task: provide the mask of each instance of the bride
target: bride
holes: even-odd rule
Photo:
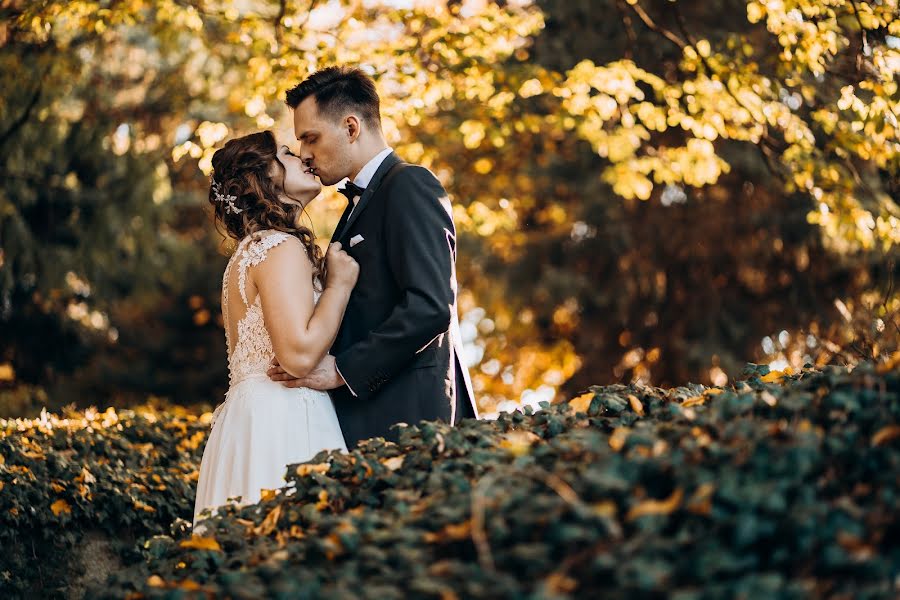
[[[262,490],[282,487],[287,464],[308,460],[322,449],[347,449],[328,393],[304,388],[290,389],[267,378],[266,371],[274,357],[287,372],[301,378],[314,368],[327,353],[334,340],[359,271],[357,263],[336,242],[323,257],[309,228],[298,225],[303,208],[319,194],[322,184],[286,146],[278,147],[270,130],[231,140],[213,155],[209,200],[214,210],[216,223],[239,243],[223,275],[222,308],[228,356],[230,386],[224,401],[214,411],[212,428],[202,457],[194,513],[194,524],[234,497],[244,505],[259,501]]]

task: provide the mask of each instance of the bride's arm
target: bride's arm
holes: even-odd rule
[[[313,268],[301,242],[294,237],[270,250],[265,260],[251,269],[250,275],[260,295],[263,314],[277,360],[286,372],[298,378],[306,375],[318,365],[333,343],[358,274],[358,265],[336,243],[328,251],[328,282],[317,305],[313,297]]]

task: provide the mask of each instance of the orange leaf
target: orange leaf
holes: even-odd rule
[[[468,538],[471,534],[471,520],[467,520],[457,524],[450,524],[446,526],[438,532],[431,532],[425,533],[424,537],[425,543],[431,543],[462,540]]]
[[[151,575],[147,580],[147,585],[158,588],[161,587],[165,587],[165,582],[160,576],[156,575]]]
[[[50,506],[51,510],[55,516],[59,516],[59,514],[64,512],[67,514],[71,514],[71,508],[67,501],[63,499],[59,499]]]
[[[196,591],[201,589],[200,584],[190,579],[186,579],[178,584],[178,588],[190,591]]]
[[[215,538],[209,537],[192,536],[190,539],[182,541],[179,546],[182,548],[216,551],[221,551],[221,547]]]
[[[871,446],[878,446],[900,437],[900,426],[896,425],[888,425],[874,434],[871,441]]]
[[[569,401],[569,405],[577,412],[587,412],[588,409],[595,395],[593,392],[587,392],[576,397]]]
[[[631,521],[643,516],[650,515],[665,515],[670,514],[676,510],[680,505],[683,497],[683,492],[681,488],[677,488],[670,497],[664,500],[646,500],[632,507],[626,515],[626,520]]]

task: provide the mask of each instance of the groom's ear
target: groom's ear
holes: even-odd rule
[[[350,114],[345,118],[345,128],[349,137],[349,141],[352,143],[358,138],[361,132],[361,126],[359,118],[355,115]]]

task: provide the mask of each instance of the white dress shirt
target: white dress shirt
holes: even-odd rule
[[[390,146],[377,154],[368,162],[362,168],[352,182],[362,188],[366,188],[369,184],[374,175],[382,163],[394,150]],[[354,210],[359,200],[359,195],[353,197]],[[350,215],[352,215],[353,209],[351,209]]]

